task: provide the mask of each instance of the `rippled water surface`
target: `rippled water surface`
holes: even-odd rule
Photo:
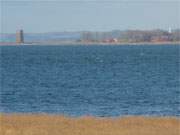
[[[177,116],[180,114],[179,103],[180,86],[179,75],[179,46],[175,45],[147,46],[140,46],[1,46],[0,69],[0,77],[1,81],[0,90],[0,111],[10,113],[12,112],[55,113],[73,116],[89,115],[100,116],[111,116],[134,115],[166,115]]]

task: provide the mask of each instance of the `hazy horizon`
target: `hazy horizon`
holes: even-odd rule
[[[121,30],[117,29],[106,31],[95,31],[89,30],[75,31],[52,31],[38,32],[32,32],[24,31],[24,29],[17,29],[16,31],[5,33],[1,32],[0,35],[3,34],[16,34],[17,31],[22,30],[23,30],[24,34],[47,34],[45,33],[50,34],[53,33],[51,34],[62,33],[75,33],[90,32],[101,32],[99,33],[103,32],[101,33],[106,32],[121,31],[121,32],[130,31],[137,31],[135,30],[140,31],[154,31],[158,30],[167,31],[167,32],[170,30],[166,29],[160,29],[156,28],[158,29],[129,29]],[[176,29],[171,29],[172,31],[175,30],[180,30],[180,28],[174,28]]]
[[[147,30],[159,29],[168,30],[169,28],[176,29],[180,28],[180,1],[171,1],[173,2],[163,0],[159,1],[141,0],[131,1],[133,0],[123,1],[117,1],[113,0],[107,1],[100,0],[88,1],[84,1],[80,0],[76,1],[70,0],[66,1],[58,0],[50,2],[51,1],[45,1],[23,0],[19,1],[13,0],[4,1],[0,0],[1,4],[2,10],[1,9],[2,18],[0,23],[2,27],[0,29],[1,33],[15,33],[17,29],[22,29],[28,33],[34,33],[57,32],[63,32],[86,31],[99,31],[126,30],[130,29]]]

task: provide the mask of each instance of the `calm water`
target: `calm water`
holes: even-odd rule
[[[1,67],[0,72],[1,85],[0,90],[0,112],[5,112],[9,113],[13,112],[50,113],[55,113],[73,116],[89,115],[100,116],[144,115],[164,115],[179,116],[180,112],[179,103],[180,99],[179,62],[179,46],[163,45],[165,46],[5,46],[0,46],[1,52],[0,63]]]

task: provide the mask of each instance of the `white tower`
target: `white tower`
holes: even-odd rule
[[[168,31],[171,35],[172,31],[172,30],[170,26]]]

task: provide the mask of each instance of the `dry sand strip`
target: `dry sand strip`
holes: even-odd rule
[[[155,117],[131,117],[111,118],[104,118],[86,117],[74,118],[55,115],[48,115],[38,114],[34,115],[30,114],[0,114],[0,135],[180,135],[180,118],[162,117],[161,118]]]

